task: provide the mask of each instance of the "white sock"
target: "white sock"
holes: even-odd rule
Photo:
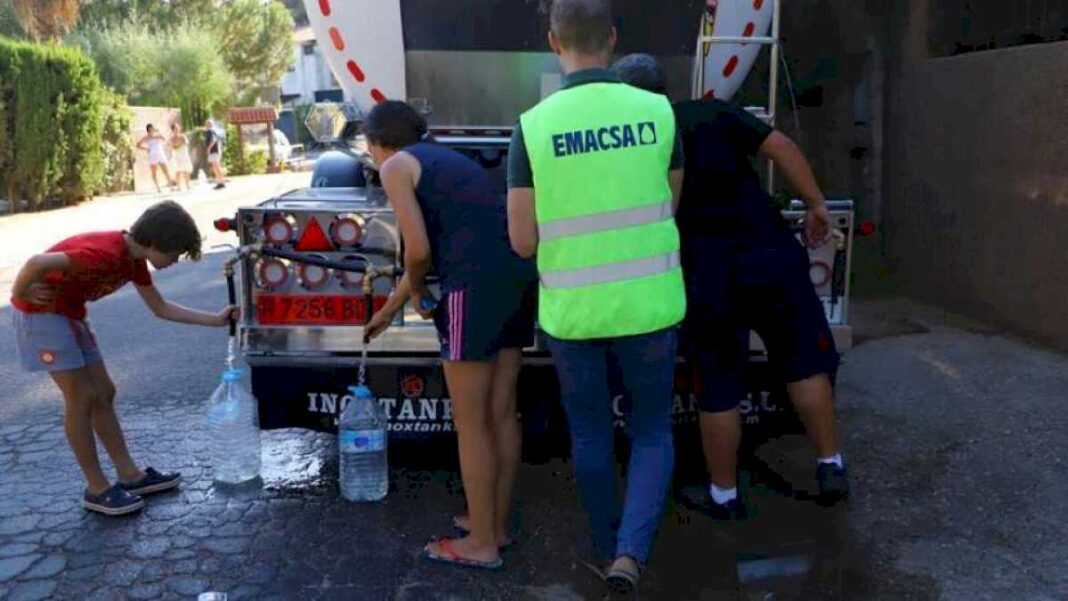
[[[829,457],[825,457],[818,458],[818,464],[833,464],[842,469],[844,466],[842,455],[839,453]]]
[[[733,500],[737,499],[737,488],[735,487],[729,489],[721,488],[714,484],[710,484],[709,491],[711,497],[716,504],[723,505]]]

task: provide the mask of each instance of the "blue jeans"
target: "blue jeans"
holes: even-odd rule
[[[677,338],[674,328],[639,336],[581,341],[565,341],[550,338],[549,343],[559,376],[562,401],[568,417],[572,444],[572,461],[583,507],[587,512],[594,541],[598,551],[607,559],[625,555],[645,563],[660,522],[673,470],[674,454],[671,413]],[[614,454],[614,416],[609,384],[609,365],[618,366],[624,390],[632,401],[626,434],[632,442],[625,499],[621,508],[618,498]]]

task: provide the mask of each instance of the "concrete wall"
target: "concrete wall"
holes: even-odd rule
[[[833,197],[857,200],[858,215],[866,219],[879,219],[882,205],[882,89],[885,72],[884,54],[879,43],[881,15],[868,13],[863,0],[796,0],[783,6],[782,32],[783,51],[796,94],[797,111],[784,72],[781,78],[777,127],[801,144],[826,194]],[[766,51],[736,99],[739,103],[764,105],[767,100],[767,55]],[[778,187],[786,187],[780,177]]]
[[[913,0],[898,24],[893,72],[888,81],[884,183],[887,247],[905,294],[986,319],[1063,348],[1068,347],[1068,171],[1068,41],[934,59],[924,56],[926,0]]]
[[[929,54],[930,15],[939,0],[798,0],[783,7],[783,45],[801,98],[799,131],[786,104],[780,112],[779,127],[802,142],[822,185],[830,195],[856,197],[859,215],[881,223],[881,240],[861,241],[892,264],[899,293],[952,309],[1068,349],[1068,246],[1068,138],[1068,42],[1043,44],[933,59]],[[760,82],[767,79],[756,72],[743,92],[751,101],[766,93]]]

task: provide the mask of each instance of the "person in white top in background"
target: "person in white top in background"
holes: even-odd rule
[[[148,152],[149,163],[153,182],[158,192],[162,192],[157,177],[157,172],[161,170],[166,178],[171,189],[175,187],[175,183],[168,170],[165,148],[166,139],[152,124],[148,124],[146,129],[148,133],[140,139],[137,144],[137,148]]]
[[[189,142],[188,138],[182,131],[181,125],[176,122],[171,125],[171,130],[172,134],[169,143],[169,148],[171,152],[174,163],[175,173],[178,188],[181,188],[184,180],[184,190],[190,190],[190,175],[192,171],[192,163],[189,150]]]

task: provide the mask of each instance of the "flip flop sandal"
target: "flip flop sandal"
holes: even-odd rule
[[[635,594],[640,576],[640,567],[635,570],[613,567],[608,568],[605,577],[605,581],[614,594],[623,596],[627,596]]]
[[[505,565],[503,559],[499,557],[494,561],[482,561],[463,557],[456,552],[450,539],[440,538],[430,542],[422,551],[422,556],[429,561],[472,569],[492,571],[501,571]],[[434,552],[431,547],[436,544],[441,552]]]
[[[603,582],[606,578],[606,572],[596,565],[585,560],[580,558],[575,558],[577,562],[588,570],[597,577],[597,579]]]
[[[470,530],[462,524],[461,516],[453,516],[453,525],[456,530],[466,535],[470,535]],[[504,543],[498,546],[500,550],[506,550],[515,546],[516,542],[512,537],[508,537]]]

